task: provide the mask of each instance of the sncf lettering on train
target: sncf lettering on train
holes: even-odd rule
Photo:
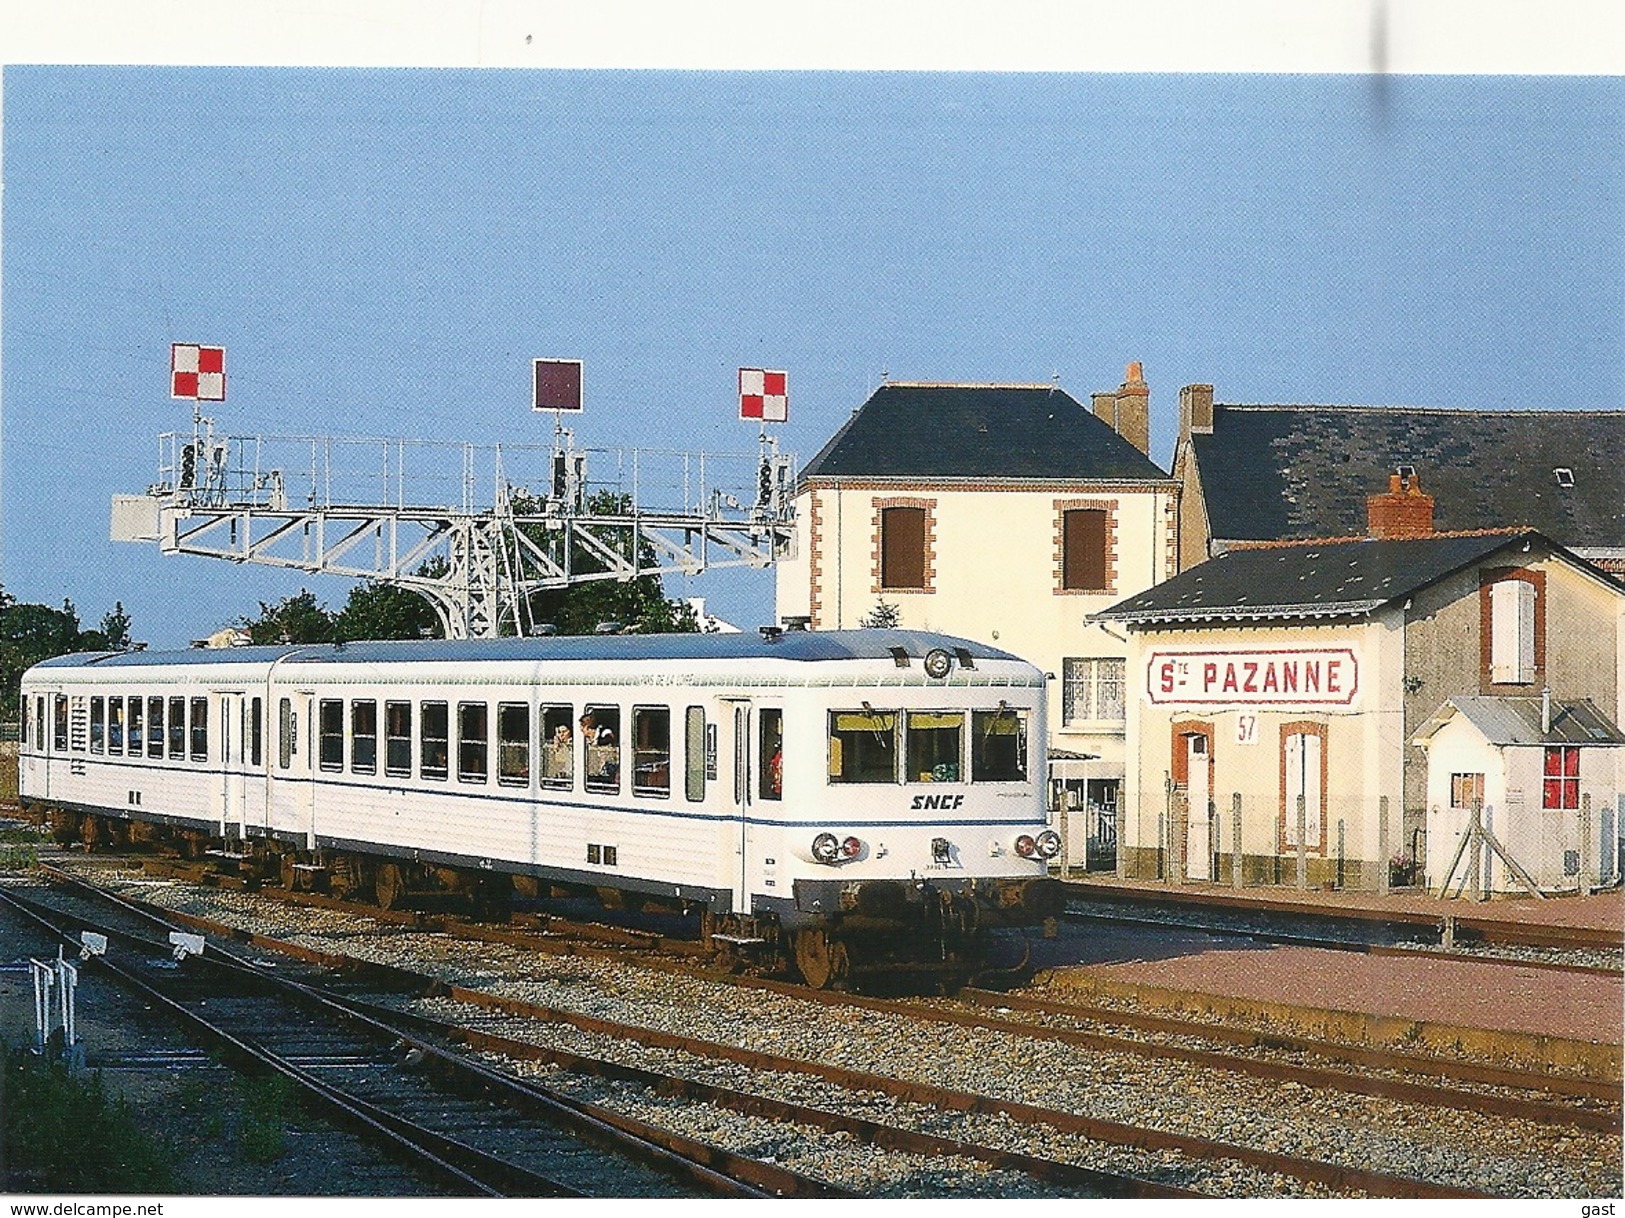
[[[962,807],[964,800],[964,794],[920,794],[912,797],[910,809],[915,811],[926,810],[956,810]]]

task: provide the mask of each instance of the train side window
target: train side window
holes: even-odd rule
[[[168,733],[168,757],[172,760],[184,760],[186,740],[185,699],[181,697],[170,697],[169,702],[167,725]]]
[[[540,778],[542,786],[559,789],[573,788],[574,763],[573,706],[568,704],[548,704],[540,706],[542,747],[542,760]]]
[[[250,766],[259,767],[263,764],[263,707],[261,698],[255,697],[250,700],[248,737],[250,753]]]
[[[68,745],[68,700],[66,695],[54,695],[53,704],[53,715],[52,748],[58,752],[66,752]]]
[[[163,755],[165,741],[164,718],[164,699],[160,697],[149,697],[147,708],[147,756],[160,759]]]
[[[385,705],[386,773],[393,776],[411,776],[412,731],[412,704],[405,701],[387,701]]]
[[[420,727],[420,770],[422,777],[442,780],[448,777],[449,746],[448,725],[448,705],[444,702],[425,702],[421,704]]]
[[[458,729],[459,757],[458,777],[461,782],[486,783],[489,765],[489,746],[488,705],[481,703],[459,703]]]
[[[90,701],[89,748],[92,753],[103,753],[105,748],[105,733],[106,711],[105,698],[98,696],[93,696]]]
[[[587,704],[580,723],[583,742],[584,772],[584,786],[587,791],[601,793],[617,793],[620,788],[620,749],[619,745],[620,711],[619,706]]]
[[[907,712],[907,760],[904,779],[909,782],[959,782],[961,777],[964,718],[963,712]]]
[[[191,703],[191,760],[200,762],[207,761],[209,756],[208,741],[208,703],[206,698],[192,698]]]
[[[123,754],[124,749],[124,699],[120,697],[109,698],[108,747],[108,753],[115,755]]]
[[[766,800],[780,800],[782,796],[782,777],[783,711],[776,708],[763,708],[758,713],[759,757],[759,798]]]
[[[633,744],[633,790],[636,795],[669,797],[671,782],[670,772],[671,742],[669,707],[633,707],[632,714]]]
[[[1027,729],[1025,713],[1006,707],[993,711],[972,711],[971,776],[973,782],[1006,781],[1024,781],[1027,777]]]
[[[138,757],[142,755],[145,741],[144,720],[144,700],[138,696],[128,698],[126,742],[128,756]]]
[[[295,720],[290,698],[284,697],[279,700],[278,711],[279,722],[278,727],[278,752],[279,768],[290,769],[295,748]]]
[[[501,785],[528,786],[530,774],[530,708],[528,703],[499,703],[497,719],[498,754],[498,780]]]
[[[703,801],[706,793],[706,723],[704,707],[692,706],[686,710],[685,743],[685,796],[691,802]]]
[[[860,710],[830,712],[828,780],[832,783],[893,783],[898,782],[896,760],[897,711]]]
[[[354,773],[376,774],[377,750],[377,705],[375,700],[354,700],[351,705],[351,768]]]
[[[318,761],[321,769],[327,771],[340,771],[343,767],[343,701],[323,699],[318,702]]]

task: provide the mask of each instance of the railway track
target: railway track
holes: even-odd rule
[[[376,1140],[389,1151],[451,1191],[488,1196],[832,1196],[843,1191],[768,1165],[732,1157],[557,1096],[412,1036],[411,1032],[305,980],[271,975],[264,962],[215,949],[177,961],[172,945],[143,935],[163,919],[129,902],[98,892],[122,917],[51,906],[0,888],[0,902],[77,947],[76,933],[90,928],[121,944],[120,959],[94,958],[106,974],[179,1020],[196,1036],[246,1068],[279,1073],[329,1117]]]
[[[879,1092],[905,1103],[969,1113],[997,1113],[1010,1120],[1111,1144],[1185,1156],[1195,1161],[1221,1156],[1271,1172],[1287,1175],[1333,1191],[1402,1196],[1462,1195],[1471,1191],[1333,1164],[1309,1162],[1300,1157],[1268,1155],[1251,1148],[1159,1130],[1138,1129],[1031,1104],[1022,1103],[779,1055],[670,1035],[532,1003],[522,1003],[472,987],[456,986],[441,993],[460,1006],[482,1005],[509,1019],[569,1026],[579,1031],[737,1063],[782,1074],[809,1074],[850,1089]],[[1010,1019],[1005,1013],[967,1012],[945,1019],[940,1009],[913,1003],[908,1018],[967,1026],[1005,1037],[1145,1054],[1162,1051],[1098,1040],[1076,1029],[1043,1028]],[[1550,1102],[1543,1110],[1526,1094],[1515,1110],[1528,1117],[1538,1109],[1541,1118],[1593,1128],[1604,1119],[1574,1115],[1585,1109]],[[885,1000],[822,996],[781,985],[745,979],[736,983],[751,987],[781,990],[794,998],[886,1010]],[[1171,1055],[1202,1066],[1235,1071],[1235,1062],[1211,1051],[1207,1057],[1185,1050]],[[1366,1092],[1426,1104],[1453,1102],[1436,1094],[1381,1088]],[[667,1080],[642,1079],[642,1085],[666,1089],[667,1093],[696,1095],[693,1084]],[[742,1111],[762,1103],[761,1096],[723,1101],[718,1092],[705,1102],[727,1103]],[[577,1053],[564,1068],[580,1072],[619,1069],[612,1065],[588,1066]],[[516,1054],[510,1035],[471,1030],[462,1039],[471,1044],[480,1036],[504,1035],[504,1051]],[[1452,1097],[1456,1106],[1484,1110],[1483,1097],[1475,1092],[1471,1097]],[[392,985],[434,986],[422,975],[396,978]],[[1011,995],[996,995],[972,1000],[1012,1008]],[[814,1124],[836,1118],[801,1113],[795,1118]],[[1077,1009],[1047,1012],[1069,1019],[1080,1017]],[[891,1139],[896,1134],[871,1129],[866,1136]],[[319,962],[330,968],[343,962],[331,954]],[[1480,1082],[1508,1085],[1514,1080],[1504,1077]],[[458,1040],[456,1032],[442,1027],[437,1034]],[[1291,1077],[1265,1070],[1260,1077]],[[1289,1046],[1293,1052],[1305,1052],[1306,1045]],[[493,1050],[498,1042],[486,1041],[481,1047]],[[1315,1085],[1329,1085],[1329,1079],[1315,1079]],[[856,1137],[857,1125],[846,1129]]]

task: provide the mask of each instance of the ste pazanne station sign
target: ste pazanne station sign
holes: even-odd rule
[[[1145,690],[1150,704],[1321,707],[1350,707],[1359,690],[1359,660],[1352,648],[1340,647],[1245,650],[1211,649],[1153,650],[1148,657]]]

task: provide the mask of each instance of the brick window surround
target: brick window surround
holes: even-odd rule
[[[935,546],[936,536],[935,513],[936,499],[915,497],[877,497],[872,500],[872,593],[935,593]],[[923,531],[922,582],[917,585],[889,586],[883,581],[884,523],[886,510],[892,508],[912,508],[923,510]]]
[[[1058,595],[1112,595],[1116,593],[1117,526],[1116,503],[1112,500],[1082,499],[1057,499],[1053,501],[1054,517],[1054,592]],[[1100,563],[1104,578],[1102,587],[1067,587],[1066,525],[1068,513],[1074,511],[1096,511],[1104,514],[1103,554]]]
[[[1507,567],[1481,570],[1479,592],[1480,694],[1528,694],[1531,688],[1538,690],[1546,680],[1546,571],[1526,568]],[[1531,683],[1498,683],[1492,680],[1492,586],[1506,580],[1520,580],[1531,584],[1535,590],[1533,643],[1534,657],[1534,675]]]
[[[1207,743],[1206,753],[1208,761],[1210,799],[1213,795],[1213,774],[1215,762],[1215,727],[1213,723],[1195,720],[1175,720],[1171,725],[1170,775],[1172,782],[1178,787],[1188,790],[1189,784],[1187,737],[1198,735],[1205,736]]]
[[[1319,751],[1320,830],[1318,841],[1312,839],[1306,843],[1306,853],[1325,855],[1329,820],[1328,799],[1329,794],[1328,735],[1326,724],[1308,720],[1282,723],[1279,730],[1279,774],[1280,814],[1278,822],[1278,850],[1281,855],[1296,854],[1296,844],[1289,842],[1289,829],[1296,829],[1296,807],[1289,807],[1287,761],[1289,737],[1297,735],[1318,737],[1320,746]]]

